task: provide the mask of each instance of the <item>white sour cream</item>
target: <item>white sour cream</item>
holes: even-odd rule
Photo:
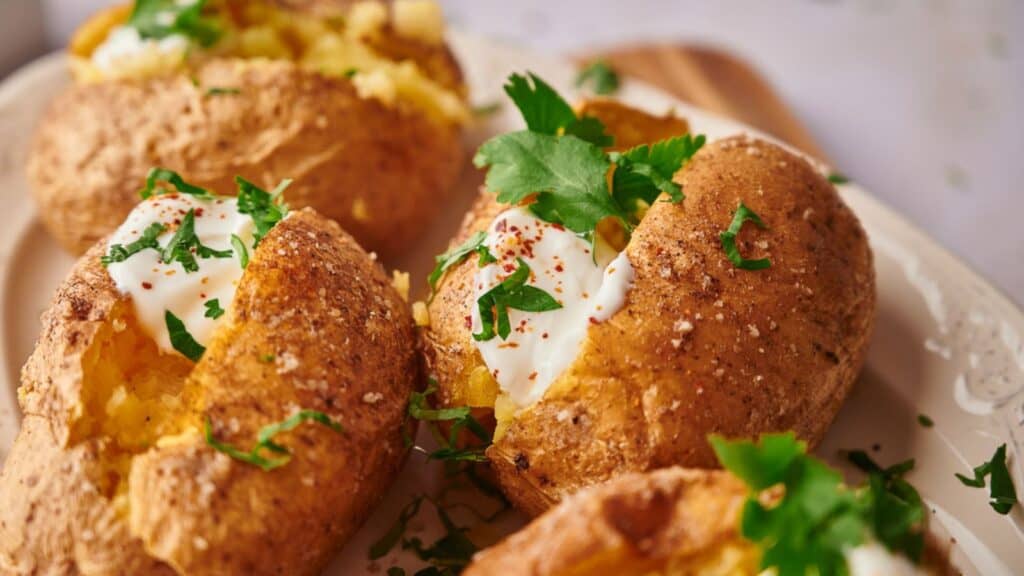
[[[475,343],[487,366],[503,391],[521,408],[540,400],[548,387],[575,358],[590,325],[606,320],[622,307],[633,279],[633,268],[625,252],[615,256],[600,249],[596,262],[589,243],[571,231],[538,219],[527,208],[513,208],[499,215],[489,227],[485,244],[498,261],[478,270],[474,279],[475,289],[471,320],[473,333],[480,333],[482,326],[476,300],[511,274],[517,267],[517,258],[522,258],[531,269],[531,276],[527,283],[548,293],[562,305],[560,309],[543,312],[526,312],[509,309],[509,316],[512,332],[505,341],[499,336]]]
[[[857,547],[847,551],[845,555],[851,576],[927,576],[928,572],[914,564],[904,556],[892,553],[882,545],[876,542],[872,542]]]
[[[163,223],[167,229],[157,238],[161,248],[167,247],[182,220],[190,210],[194,210],[195,233],[202,245],[218,251],[229,250],[233,256],[225,258],[202,258],[195,254],[198,271],[188,273],[180,262],[162,263],[160,251],[146,248],[121,262],[111,262],[106,268],[119,291],[131,297],[137,318],[162,351],[176,353],[170,341],[164,313],[169,310],[180,319],[195,340],[205,346],[219,323],[227,317],[227,313],[216,319],[206,317],[208,300],[217,299],[220,308],[228,312],[232,304],[237,285],[243,273],[239,258],[232,248],[231,239],[232,233],[240,238],[252,257],[254,224],[251,217],[238,212],[236,199],[232,198],[201,200],[187,194],[166,194],[151,197],[137,206],[122,225],[109,239],[108,248],[115,244],[128,245],[139,239],[147,228],[154,223]]]
[[[95,49],[91,57],[92,62],[100,69],[108,73],[114,73],[142,62],[154,61],[160,59],[183,59],[189,46],[189,39],[181,35],[170,35],[160,39],[143,39],[135,27],[121,26],[112,30],[102,44]]]

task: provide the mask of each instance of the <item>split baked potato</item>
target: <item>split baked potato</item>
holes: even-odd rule
[[[28,161],[28,176],[43,224],[65,249],[78,255],[118,226],[138,201],[137,188],[151,166],[166,166],[205,188],[227,189],[236,174],[268,187],[287,177],[296,180],[289,192],[289,203],[299,208],[308,206],[337,221],[366,248],[386,256],[400,255],[430,222],[462,169],[461,126],[469,115],[461,70],[444,42],[440,9],[430,0],[400,0],[390,5],[379,2],[291,2],[220,0],[181,2],[143,0],[99,13],[78,31],[68,48],[75,84],[53,102],[38,128]]]
[[[498,201],[503,190],[484,191],[450,246],[486,251],[447,266],[420,320],[430,374],[437,379],[439,403],[444,406],[473,406],[480,421],[496,421],[494,438],[486,453],[506,495],[519,507],[534,516],[581,488],[625,474],[669,466],[714,467],[717,463],[705,438],[710,433],[751,437],[763,432],[792,430],[813,446],[820,440],[852,387],[864,360],[873,322],[875,298],[872,257],[863,228],[831,184],[805,160],[776,145],[749,137],[734,137],[705,144],[673,178],[686,199],[663,196],[638,210],[631,236],[605,218],[592,234],[594,255],[576,258],[606,266],[604,284],[576,296],[598,304],[580,330],[578,346],[563,346],[559,341],[570,320],[539,321],[554,311],[507,312],[508,340],[501,341],[480,321],[519,296],[513,277],[551,235],[564,236],[559,224],[528,219],[536,195],[511,205]],[[607,101],[579,108],[580,116],[601,119],[617,144],[632,146],[686,132],[685,121],[657,118]],[[519,303],[534,310],[571,307],[565,295],[576,287],[577,277],[553,284],[549,277],[563,272],[573,241],[570,237],[548,252],[554,267],[528,270],[526,284],[551,285],[550,298]],[[633,270],[609,310],[604,289],[617,264]],[[506,163],[495,177],[512,187],[521,174]],[[508,357],[525,346],[534,351],[499,366],[483,356]],[[611,264],[599,264],[608,244],[619,253]],[[541,134],[528,141],[562,147]],[[574,249],[589,254],[585,240]],[[521,143],[530,135],[510,134]],[[503,244],[487,244],[497,234]]]
[[[788,574],[849,574],[853,576],[944,576],[958,573],[950,565],[947,555],[936,539],[927,534],[927,520],[921,516],[911,529],[888,523],[889,534],[913,535],[914,546],[889,549],[877,540],[869,519],[854,512],[850,523],[864,529],[864,533],[837,530],[834,542],[810,542],[798,539],[781,546],[776,541],[757,543],[745,537],[741,528],[750,491],[743,481],[726,471],[673,467],[645,473],[630,473],[605,484],[582,489],[500,543],[478,553],[463,574],[467,576],[741,576],[779,574],[779,564],[788,564]],[[806,529],[810,512],[789,517],[789,524],[777,527],[781,533]],[[760,500],[766,510],[778,509],[783,492],[776,489]],[[833,495],[849,491],[844,486],[835,486]],[[830,526],[828,520],[821,520],[820,533]],[[765,547],[775,544],[768,559]],[[845,570],[829,562],[846,563]],[[842,545],[843,539],[860,543]]]
[[[158,243],[149,244],[130,223],[118,231],[140,238],[141,244],[98,243],[77,262],[42,318],[42,336],[23,370],[19,398],[24,415],[22,428],[0,474],[0,573],[17,575],[266,574],[318,574],[386,491],[404,460],[405,409],[410,394],[422,384],[414,328],[407,306],[378,265],[336,224],[308,208],[292,212],[267,231],[273,207],[261,215],[255,242],[214,245],[197,210],[173,210]],[[234,299],[206,301],[206,319],[221,317],[203,347],[167,322],[174,350],[167,351],[143,322],[138,287],[114,282],[114,265],[154,257],[154,273],[195,278],[197,286],[218,284],[203,271],[215,261],[242,268],[236,287],[223,283]],[[181,242],[194,214],[198,239],[183,240],[187,250],[176,252],[163,244]],[[152,196],[150,204],[183,202],[184,194]],[[141,288],[156,294],[162,287],[144,284]],[[186,358],[198,347],[198,362]]]

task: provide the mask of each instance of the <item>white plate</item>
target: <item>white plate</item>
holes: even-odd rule
[[[879,447],[874,457],[887,464],[913,457],[918,465],[910,477],[933,507],[933,527],[951,539],[955,564],[967,574],[1008,575],[1024,571],[1024,515],[1019,505],[1009,517],[997,516],[987,505],[985,491],[966,488],[953,477],[988,459],[1001,442],[1011,446],[1013,474],[1022,479],[1020,454],[1024,437],[1024,315],[1004,296],[910,224],[853,184],[842,186],[841,193],[864,223],[876,255],[879,313],[875,337],[865,373],[818,453],[835,462],[838,449]],[[19,424],[15,396],[19,371],[38,334],[38,317],[72,262],[46,235],[35,218],[23,172],[27,145],[34,125],[47,101],[69,82],[61,56],[55,54],[26,67],[0,87],[0,285],[0,458],[6,453]],[[501,86],[509,71],[532,70],[569,94],[575,69],[568,63],[457,34],[452,39],[477,103],[504,102]],[[416,493],[437,491],[442,482],[440,469],[415,453],[385,501],[326,574],[377,574],[396,563],[410,569],[422,566],[415,558],[394,553],[373,564],[367,560],[368,546],[391,526],[399,511]],[[442,251],[481,182],[480,175],[468,168],[448,209],[416,253],[390,265],[410,271],[415,279],[425,278],[435,253]],[[656,113],[674,109],[711,138],[752,130],[680,103],[658,90],[629,80],[620,95],[627,101]],[[516,111],[504,104],[500,112],[466,135],[470,151],[489,135],[521,126]],[[429,544],[437,535],[434,514],[427,505],[409,528]],[[496,526],[477,526],[472,533],[488,539],[522,521],[512,513]],[[936,426],[926,429],[917,423],[918,413],[933,417]]]

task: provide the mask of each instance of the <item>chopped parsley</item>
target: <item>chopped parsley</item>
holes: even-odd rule
[[[305,422],[311,422],[318,423],[340,434],[344,432],[342,426],[333,420],[325,413],[313,410],[303,409],[281,422],[264,426],[258,433],[256,445],[249,451],[243,451],[229,444],[218,441],[213,435],[211,422],[208,416],[205,422],[205,437],[206,443],[216,450],[224,453],[233,458],[259,467],[265,471],[269,471],[284,465],[290,461],[292,454],[288,448],[273,441],[274,437],[281,433],[290,431]],[[277,457],[269,457],[262,455],[263,450],[280,455]]]
[[[736,268],[747,270],[759,270],[771,267],[771,262],[768,258],[752,260],[745,259],[740,253],[736,243],[736,238],[745,222],[749,220],[762,230],[768,227],[756,213],[740,202],[729,228],[720,234],[722,246],[727,256]]]
[[[436,384],[431,378],[431,385],[424,392],[414,392],[410,397],[408,408],[409,417],[428,424],[435,439],[439,445],[438,449],[427,453],[428,459],[448,461],[487,462],[484,452],[491,443],[492,437],[472,414],[472,408],[468,406],[436,409],[431,407],[428,398],[437,391]],[[479,440],[478,445],[460,449],[457,442],[460,432],[465,429]],[[441,432],[437,422],[449,422],[449,433],[446,438]]]
[[[932,418],[924,414],[918,414],[917,419],[918,423],[923,427],[927,428],[931,428],[934,426],[934,422]]]
[[[481,118],[491,116],[497,113],[501,110],[502,104],[500,101],[495,101],[489,103],[475,106],[472,108],[472,112],[475,117]]]
[[[260,361],[264,363],[273,363],[276,359],[276,355],[267,353],[269,354],[261,354],[259,357]]]
[[[232,250],[215,250],[202,244],[195,232],[195,209],[190,209],[183,218],[177,230],[168,245],[162,250],[161,261],[166,264],[170,264],[174,262],[179,262],[187,273],[196,272],[199,268],[196,258],[197,254],[201,258],[230,258],[233,254]]]
[[[136,0],[133,10],[126,24],[136,29],[142,38],[160,39],[173,35],[181,35],[193,40],[204,46],[210,46],[220,38],[222,31],[216,20],[203,14],[207,0]]]
[[[205,352],[205,347],[198,343],[188,331],[182,321],[169,310],[165,310],[165,322],[171,343],[174,349],[194,362],[198,362]]]
[[[671,181],[672,177],[704,142],[703,136],[673,138],[647,146],[640,146],[622,153],[609,153],[603,147],[612,145],[613,141],[598,118],[588,117],[579,118],[568,103],[550,86],[532,73],[525,76],[513,74],[505,86],[506,92],[519,109],[527,126],[527,130],[503,134],[490,139],[481,146],[474,158],[475,166],[489,168],[485,184],[488,189],[497,192],[499,201],[510,205],[531,201],[529,208],[538,218],[561,225],[591,240],[598,223],[605,218],[617,219],[630,233],[639,205],[638,200],[652,201],[665,191],[673,201],[682,201],[682,190]],[[610,189],[607,175],[613,165],[617,170]]]
[[[185,181],[179,173],[165,168],[155,167],[150,170],[146,178],[145,185],[139,193],[143,199],[147,199],[155,194],[157,195],[166,193],[165,189],[158,184],[165,183],[172,185],[177,192],[194,196],[201,199],[213,199],[217,197],[214,194],[207,190],[198,186],[193,185]]]
[[[237,95],[241,94],[241,90],[239,88],[229,87],[211,87],[205,90],[204,96],[209,97],[223,95]]]
[[[345,70],[342,75],[346,78],[349,79],[353,78],[358,72],[357,68],[352,67]]]
[[[472,335],[476,341],[488,341],[495,337],[495,321],[497,325],[497,334],[504,341],[511,332],[508,310],[513,309],[530,312],[541,312],[559,309],[563,306],[549,294],[541,289],[526,284],[531,272],[526,262],[521,258],[517,258],[518,267],[507,278],[478,298],[477,304],[482,326],[481,331]]]
[[[288,210],[281,197],[285,189],[292,183],[292,179],[285,179],[271,192],[267,192],[240,176],[236,176],[235,180],[238,186],[238,209],[240,213],[250,215],[254,222],[256,229],[254,233],[254,247],[258,245],[264,236],[279,222],[284,218]]]
[[[983,489],[986,485],[986,477],[989,477],[989,504],[996,512],[1002,515],[1007,515],[1018,501],[1015,487],[1006,464],[1006,443],[997,448],[991,459],[973,469],[974,478],[972,478],[956,473],[956,478],[966,486]]]
[[[460,245],[440,255],[435,256],[435,267],[428,277],[428,282],[432,294],[436,291],[437,285],[447,270],[461,262],[473,252],[477,252],[481,258],[479,262],[481,266],[497,260],[490,253],[484,243],[487,235],[485,231],[478,231]]]
[[[235,234],[231,234],[231,244],[236,254],[238,255],[241,268],[246,269],[249,262],[249,255],[248,250],[240,237]]]
[[[457,525],[448,512],[448,507],[443,502],[435,500],[424,495],[419,495],[403,508],[397,520],[383,536],[370,546],[369,557],[373,561],[384,556],[398,545],[404,550],[411,550],[421,560],[431,565],[418,571],[415,576],[457,576],[471,561],[473,556],[480,548],[467,537],[467,528]],[[419,512],[424,501],[429,501],[435,509],[439,520],[445,532],[444,536],[427,547],[419,537],[406,537],[409,523]],[[394,573],[389,569],[388,576],[397,575],[405,576],[406,572],[399,567]]]
[[[576,85],[578,88],[583,87],[590,87],[597,95],[611,95],[618,91],[620,84],[620,80],[617,72],[606,62],[602,60],[596,60],[581,70],[576,78]]]
[[[791,433],[762,435],[759,444],[746,440],[730,441],[715,435],[708,438],[722,465],[748,485],[750,494],[743,508],[740,531],[742,536],[762,547],[761,570],[773,569],[778,576],[803,576],[810,574],[837,576],[849,574],[844,552],[874,537],[891,551],[903,554],[918,563],[923,548],[924,510],[919,494],[901,476],[913,466],[912,462],[884,469],[870,461],[869,481],[867,486],[856,489],[844,487],[841,475],[820,461],[806,454],[806,446]],[[784,488],[780,496],[774,489],[779,486]]]
[[[123,262],[133,255],[146,249],[153,249],[161,251],[158,241],[158,237],[166,230],[166,226],[158,222],[152,224],[144,230],[140,238],[126,245],[118,244],[111,245],[109,253],[101,258],[101,262],[105,267],[112,263]]]
[[[850,181],[848,177],[838,172],[831,172],[827,177],[828,181],[833,184],[845,184]]]
[[[225,314],[225,310],[220,307],[219,299],[215,299],[207,300],[204,304],[206,311],[204,315],[206,318],[217,319]]]

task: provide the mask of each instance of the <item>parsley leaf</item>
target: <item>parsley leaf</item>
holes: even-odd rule
[[[249,255],[248,250],[240,237],[235,234],[231,234],[231,244],[236,254],[238,255],[241,268],[246,269],[249,262]]]
[[[165,322],[171,343],[174,349],[194,362],[198,362],[206,350],[205,347],[198,343],[187,330],[183,322],[169,310],[165,310]]]
[[[1002,444],[995,452],[990,460],[978,466],[973,469],[974,478],[970,478],[958,473],[954,475],[965,485],[976,488],[984,488],[986,484],[986,477],[990,477],[990,505],[998,514],[1007,515],[1018,501],[1015,486],[1007,468],[1006,459],[1006,445]]]
[[[576,86],[581,87],[590,86],[596,94],[603,95],[608,95],[616,93],[620,86],[620,81],[617,72],[606,62],[602,60],[596,60],[579,72],[576,79]]]
[[[215,320],[225,314],[225,310],[220,307],[219,300],[215,298],[207,301],[203,304],[206,310],[204,316]]]
[[[380,559],[393,549],[400,541],[407,529],[409,523],[418,513],[424,499],[423,495],[416,497],[402,509],[397,520],[382,537],[372,544],[369,550],[369,558],[372,560]]]
[[[161,250],[158,241],[158,237],[167,229],[164,224],[158,222],[152,224],[144,230],[140,238],[126,245],[116,244],[111,245],[109,253],[101,258],[101,262],[105,267],[112,263],[123,262],[133,255],[145,249],[150,249]]]
[[[648,205],[652,204],[662,192],[667,193],[673,203],[680,203],[684,198],[681,187],[672,181],[673,177],[682,167],[705,143],[705,135],[694,136],[687,134],[682,136],[668,139],[649,145],[644,144],[621,153],[612,153],[609,158],[617,165],[613,177],[613,194],[619,205],[635,211],[637,201],[643,201]]]
[[[891,551],[902,553],[915,562],[919,561],[923,549],[924,507],[918,492],[901,477],[913,467],[913,460],[883,469],[862,452],[850,453],[851,460],[870,474],[868,485],[860,489],[847,489],[838,472],[805,453],[806,446],[791,433],[763,435],[757,444],[747,440],[730,441],[713,435],[709,440],[723,466],[746,482],[751,492],[744,506],[741,521],[741,535],[763,547],[761,570],[774,569],[778,576],[805,576],[809,574],[836,576],[849,574],[844,552],[874,536]],[[782,485],[782,492],[774,492],[774,487]],[[765,490],[773,490],[765,500]]]
[[[241,90],[239,88],[229,87],[210,87],[205,91],[204,96],[209,97],[223,95],[237,95],[241,94]]]
[[[728,229],[720,234],[721,245],[727,256],[736,268],[747,270],[756,270],[765,269],[771,267],[771,262],[768,258],[752,260],[745,259],[740,253],[736,243],[736,238],[745,222],[749,220],[762,229],[766,229],[767,225],[762,221],[760,217],[741,202]]]
[[[577,233],[585,234],[592,232],[600,221],[607,217],[615,217],[626,223],[627,215],[609,193],[606,175],[611,165],[603,150],[573,136],[555,136],[527,131],[519,131],[498,136],[483,144],[473,161],[477,167],[490,166],[486,179],[486,188],[498,192],[498,201],[508,204],[517,204],[536,194],[536,202],[530,205],[531,210],[544,220],[562,225]]]
[[[441,448],[427,454],[428,459],[454,461],[487,462],[484,452],[491,442],[491,436],[472,414],[472,408],[467,406],[451,408],[434,409],[430,407],[428,398],[437,391],[436,384],[431,378],[431,385],[423,392],[414,392],[410,397],[407,415],[417,420],[430,423],[431,430]],[[459,449],[457,440],[463,429],[467,430],[480,441],[479,445]],[[451,422],[447,438],[440,432],[436,422]]]
[[[530,268],[522,258],[517,258],[518,268],[500,283],[481,296],[477,302],[482,325],[480,333],[473,333],[473,338],[478,341],[487,341],[495,337],[494,327],[496,318],[497,324],[497,333],[504,341],[512,331],[507,309],[513,309],[531,312],[543,312],[562,308],[561,304],[545,291],[526,284],[530,276]]]
[[[288,179],[283,180],[272,192],[268,193],[249,181],[237,175],[235,179],[238,186],[238,209],[241,214],[250,214],[255,224],[256,230],[254,234],[254,248],[262,239],[287,213],[287,207],[281,200],[281,196],[286,188],[291,184],[292,180]]]
[[[840,173],[836,172],[831,172],[827,178],[830,183],[835,184],[845,184],[850,181],[848,177]]]
[[[221,31],[215,19],[202,15],[207,0],[136,0],[134,8],[126,24],[136,29],[142,38],[153,38],[158,39],[177,34],[185,36],[196,41],[203,46],[213,45],[220,37]]]
[[[213,199],[217,197],[206,189],[191,184],[185,181],[179,173],[165,168],[155,167],[151,169],[146,178],[145,185],[139,192],[141,198],[147,199],[155,194],[157,195],[166,193],[164,189],[158,186],[160,182],[171,184],[177,192],[194,196],[201,199]]]
[[[194,224],[195,213],[194,209],[190,209],[186,214],[170,242],[162,251],[161,261],[167,264],[179,262],[187,273],[198,271],[199,267],[195,257],[197,255],[201,258],[229,258],[233,255],[231,250],[216,250],[203,245],[195,233]]]
[[[479,231],[473,235],[460,245],[440,255],[435,256],[435,267],[428,277],[428,284],[430,285],[432,296],[436,289],[439,281],[448,269],[458,264],[474,251],[478,251],[482,248],[489,256],[490,254],[484,244],[487,235],[485,231]],[[483,252],[480,259],[484,258]]]
[[[303,409],[281,422],[265,426],[258,431],[257,444],[248,452],[243,451],[229,444],[218,441],[213,435],[211,420],[207,417],[205,424],[205,437],[206,443],[216,450],[224,453],[233,458],[259,467],[265,471],[271,470],[287,464],[290,460],[292,455],[291,451],[286,447],[276,443],[271,439],[280,433],[290,431],[305,422],[313,422],[318,423],[340,434],[344,433],[342,426],[333,420],[325,413],[313,410]],[[276,458],[267,458],[260,453],[265,450],[283,455]]]
[[[573,135],[580,139],[598,146],[612,146],[615,140],[605,132],[605,127],[598,119],[591,117],[579,118],[568,103],[548,84],[532,73],[527,73],[527,77],[512,73],[503,89],[520,111],[527,125],[528,131],[553,136],[564,134]]]
[[[917,420],[919,424],[923,427],[927,428],[931,428],[934,426],[934,422],[932,418],[927,415],[922,413],[918,415]]]

